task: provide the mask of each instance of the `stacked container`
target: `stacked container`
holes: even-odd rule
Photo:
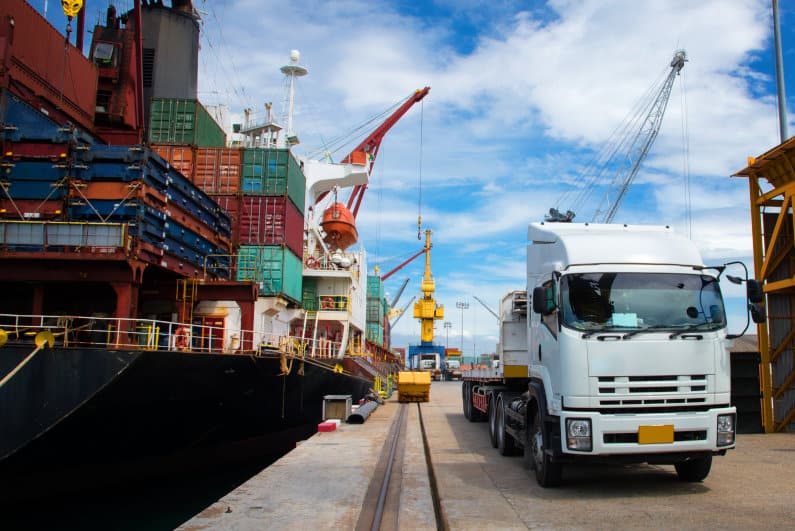
[[[201,190],[213,198],[221,208],[229,213],[232,225],[231,237],[234,254],[238,257],[234,277],[238,280],[252,280],[258,283],[261,296],[283,296],[298,304],[302,299],[302,267],[304,226],[305,178],[298,162],[288,149],[264,148],[227,148],[225,135],[202,105],[193,100],[155,99],[152,103],[148,134],[153,149]]]
[[[218,202],[230,211],[236,212],[237,241],[239,245],[238,280],[252,279],[259,282],[261,296],[282,295],[296,302],[302,301],[302,274],[305,178],[297,161],[289,150],[269,148],[242,148],[240,186],[237,194],[218,196]],[[244,259],[250,263],[252,255],[257,257],[258,268],[253,277],[244,264]]]
[[[226,213],[210,198],[148,148],[137,146],[96,146],[77,152],[74,176],[70,184],[67,203],[67,217],[73,221],[127,224],[129,235],[137,239],[139,246],[139,258],[157,263],[165,268],[184,273],[186,263],[213,276],[229,278],[231,271],[231,221]]]
[[[386,304],[384,293],[383,283],[378,275],[368,275],[367,280],[366,332],[366,339],[371,342],[379,346],[385,346],[385,324],[387,319]]]

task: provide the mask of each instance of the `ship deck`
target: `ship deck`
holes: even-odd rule
[[[375,529],[372,519],[386,459],[394,440],[392,426],[401,420],[401,409],[406,410],[402,436],[397,438],[392,478],[386,491],[380,528],[387,529],[456,529],[611,528],[742,529],[788,527],[795,516],[789,494],[795,471],[795,434],[739,434],[736,449],[713,461],[712,471],[703,483],[680,483],[672,466],[635,465],[618,467],[596,466],[564,469],[564,486],[554,489],[539,488],[533,476],[522,467],[521,457],[502,457],[490,446],[487,423],[469,423],[462,414],[460,382],[433,382],[429,404],[399,404],[395,397],[376,409],[363,425],[341,424],[336,431],[314,435],[284,457],[183,524],[179,529]]]

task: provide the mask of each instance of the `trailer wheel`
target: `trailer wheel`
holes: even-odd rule
[[[495,397],[492,393],[489,397],[488,415],[489,429],[489,435],[491,444],[494,449],[498,447],[497,439],[496,418]]]
[[[553,487],[560,484],[562,475],[562,464],[553,462],[550,455],[546,452],[549,442],[546,437],[543,422],[543,417],[540,405],[536,401],[536,408],[527,431],[529,440],[527,442],[525,452],[529,450],[533,460],[533,466],[538,484],[543,487]]]
[[[505,405],[500,395],[495,407],[496,417],[495,427],[496,431],[497,447],[501,456],[507,456],[514,455],[515,449],[515,445],[513,440],[510,435],[507,434],[505,428],[505,414],[504,409]]]
[[[677,473],[680,480],[688,482],[699,482],[706,478],[710,471],[712,460],[712,455],[706,455],[706,456],[677,463],[674,465]]]

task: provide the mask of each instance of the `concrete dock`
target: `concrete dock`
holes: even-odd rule
[[[703,483],[682,483],[671,466],[636,465],[619,467],[597,466],[565,468],[562,487],[547,490],[538,486],[533,475],[522,467],[521,458],[502,457],[490,446],[487,423],[469,423],[462,414],[460,382],[434,382],[429,403],[406,405],[408,415],[396,462],[399,487],[390,487],[382,529],[739,529],[788,528],[795,519],[792,497],[795,490],[795,434],[739,435],[737,449],[714,459],[711,473]],[[371,529],[365,514],[371,508],[375,477],[383,457],[390,427],[401,405],[393,398],[377,409],[363,425],[341,424],[335,432],[316,434],[271,466],[182,525],[179,529]],[[424,425],[429,452],[427,459],[420,425]],[[434,494],[438,500],[438,511],[433,510]]]

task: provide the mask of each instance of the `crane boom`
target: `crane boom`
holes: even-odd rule
[[[590,222],[611,223],[615,217],[641,166],[659,132],[675,78],[679,74],[688,58],[684,50],[678,50],[669,63],[670,69],[662,81],[651,87],[630,114],[614,133],[599,153],[580,176],[586,184],[582,186],[572,207],[577,210],[598,187],[609,181]],[[564,213],[552,207],[544,221],[569,222],[576,216],[572,209]],[[612,171],[612,178],[608,176]]]
[[[356,154],[361,154],[370,159],[369,171],[371,172],[381,143],[385,135],[410,108],[416,103],[422,100],[430,91],[430,87],[427,86],[422,89],[418,89],[377,128],[343,159],[341,163],[349,163],[354,158]],[[354,187],[350,197],[349,197],[347,206],[355,218],[357,214],[367,186],[365,183]]]
[[[499,320],[500,318],[498,314],[492,309],[483,301],[478,297],[473,295],[473,298],[476,300],[486,309],[496,318]]]
[[[669,99],[674,80],[683,67],[687,59],[685,50],[678,50],[670,63],[671,69],[663,84],[661,89],[651,106],[640,128],[632,139],[632,145],[623,162],[623,166],[614,179],[610,189],[617,189],[617,194],[610,205],[609,189],[604,197],[594,217],[597,218],[606,202],[609,207],[601,222],[606,223],[612,222],[643,161],[648,153],[658,134]]]

